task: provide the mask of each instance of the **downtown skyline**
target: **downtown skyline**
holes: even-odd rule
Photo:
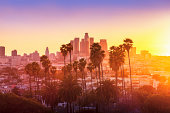
[[[10,0],[0,1],[0,25],[0,46],[6,46],[6,55],[10,55],[12,50],[15,49],[18,51],[18,54],[29,53],[33,53],[36,49],[42,56],[46,47],[48,46],[51,53],[58,51],[61,45],[67,43],[72,39],[76,37],[82,38],[84,33],[88,32],[90,36],[94,36],[95,42],[99,42],[100,39],[107,39],[108,44],[108,48],[112,45],[118,45],[122,43],[123,39],[127,38],[131,38],[135,42],[134,47],[138,47],[137,52],[138,53],[142,50],[146,50],[150,51],[154,55],[158,55],[165,56],[170,55],[169,44],[170,43],[168,39],[170,36],[170,21],[169,23],[170,15],[170,8],[168,8],[170,2],[166,1],[156,0],[145,1],[147,0],[140,1],[128,0],[126,2],[122,0],[118,2],[112,1],[107,1],[102,0],[82,1],[73,0],[69,2],[64,0],[62,1],[48,1],[42,0],[41,3],[36,1],[30,0],[23,1],[21,0],[13,0],[17,2],[13,2]]]

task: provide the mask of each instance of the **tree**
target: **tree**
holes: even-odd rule
[[[132,94],[132,81],[131,74],[131,70],[130,57],[130,53],[129,52],[131,48],[133,45],[133,41],[131,39],[127,38],[124,40],[124,44],[123,45],[126,50],[128,54],[129,64],[130,77],[131,91]]]
[[[100,43],[93,43],[93,44],[90,49],[91,50],[90,55],[90,59],[94,66],[97,67],[98,67],[99,76],[100,84],[101,84],[100,70],[101,64],[104,58],[105,54],[104,55],[105,51],[102,50],[100,45],[98,44]]]
[[[83,58],[82,57],[79,61],[78,65],[79,69],[82,74],[82,82],[83,90],[86,90],[86,83],[85,78],[84,71],[86,64],[86,60]]]
[[[44,66],[45,79],[47,83],[46,75],[47,77],[47,74],[49,79],[49,68],[51,67],[51,63],[47,56],[44,55],[40,57],[40,63],[41,61],[43,68]]]
[[[59,96],[63,101],[67,102],[67,113],[68,113],[68,103],[70,106],[70,113],[72,113],[72,102],[75,101],[76,101],[77,97],[81,95],[82,88],[81,90],[81,88],[77,82],[77,80],[73,79],[74,78],[70,75],[68,76],[66,76],[62,81],[59,87]]]
[[[48,107],[50,104],[51,110],[54,110],[55,107],[58,103],[58,98],[59,100],[58,95],[58,89],[57,84],[47,84],[46,87],[45,85],[41,91],[42,97]]]
[[[50,72],[51,72],[53,77],[51,78],[55,78],[56,71],[57,71],[55,66],[53,66],[50,68]]]
[[[65,57],[66,57],[68,52],[67,47],[64,43],[60,48],[60,50],[64,58],[64,77],[65,75]]]
[[[29,75],[29,82],[30,92],[31,97],[32,95],[32,90],[31,83],[32,71],[32,64],[30,63],[26,65],[25,68],[26,73]]]
[[[107,104],[105,105],[109,106],[109,103],[112,98],[115,100],[116,100],[117,96],[118,92],[117,94],[118,90],[115,86],[113,82],[109,80],[104,80],[106,81],[102,81],[100,86],[98,88],[97,86],[96,93],[98,103]]]
[[[11,93],[4,94],[0,93],[0,113],[52,113],[52,111],[48,109],[36,101],[34,101],[34,100],[19,96],[16,95]]]
[[[93,85],[92,81],[93,77],[92,78],[92,73],[95,68],[95,66],[91,63],[89,63],[87,67],[88,71],[89,70],[91,74],[91,86],[93,91]]]
[[[32,64],[32,73],[34,77],[34,81],[36,81],[37,85],[37,92],[39,89],[39,79],[40,65],[36,62],[32,62],[31,66]]]
[[[152,96],[148,98],[145,102],[143,106],[143,113],[170,113],[170,96],[162,95],[152,95]]]
[[[66,44],[67,51],[69,52],[70,56],[70,65],[71,63],[71,52],[73,49],[73,47],[71,43],[67,43],[69,44]]]
[[[78,77],[77,75],[78,65],[78,61],[74,61],[73,66],[73,68],[76,74],[76,81]]]
[[[118,71],[120,67],[124,61],[124,51],[123,53],[120,47],[112,46],[111,48],[110,46],[109,57],[109,62],[110,66],[112,69],[112,71],[113,69],[115,73],[116,87],[117,87],[118,82],[117,77],[118,79]]]

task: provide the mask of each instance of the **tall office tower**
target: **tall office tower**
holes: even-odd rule
[[[83,39],[81,39],[80,46],[80,55],[83,56],[84,56],[85,49],[84,45],[85,47],[85,40]]]
[[[11,52],[11,56],[17,56],[17,50],[14,50]]]
[[[108,51],[107,46],[107,40],[105,39],[100,39],[100,43],[102,50],[104,50],[106,53]]]
[[[0,56],[5,56],[5,47],[4,46],[0,46]]]
[[[94,42],[94,38],[92,37],[90,37],[90,48],[91,46]]]
[[[89,56],[90,50],[90,41],[88,33],[85,33],[84,40],[85,38],[84,47],[85,53],[84,51],[85,55],[85,56]]]
[[[45,54],[49,59],[49,50],[47,46],[46,49]]]
[[[75,38],[73,42],[73,54],[79,54],[79,38]]]
[[[130,55],[132,56],[136,56],[136,47],[132,47],[130,50]]]

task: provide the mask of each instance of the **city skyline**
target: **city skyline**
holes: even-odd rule
[[[87,32],[95,38],[95,42],[99,42],[99,39],[107,39],[108,43],[108,48],[113,45],[118,45],[122,43],[124,38],[131,38],[135,42],[134,46],[138,48],[136,53],[138,53],[142,50],[146,50],[150,51],[154,55],[169,56],[170,54],[169,46],[170,28],[170,7],[169,9],[170,1],[154,0],[149,1],[145,0],[141,1],[127,0],[116,1],[94,0],[83,0],[79,1],[77,0],[73,0],[69,2],[65,0],[51,1],[42,0],[41,2],[36,1],[32,0],[6,0],[4,1],[0,1],[0,25],[1,23],[0,30],[0,45],[6,47],[7,55],[11,55],[11,50],[15,49],[18,50],[18,54],[31,53],[36,50],[40,52],[40,54],[44,54],[44,49],[48,46],[50,51],[53,52],[59,51],[61,45],[68,42],[75,37],[82,38],[84,33]]]

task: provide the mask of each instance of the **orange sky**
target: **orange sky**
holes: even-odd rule
[[[16,7],[7,5],[0,8],[0,46],[6,46],[6,54],[9,55],[11,54],[11,50],[17,49],[19,54],[28,53],[34,52],[35,50],[39,51],[41,55],[44,54],[45,49],[48,45],[50,52],[54,52],[58,51],[61,45],[68,42],[72,39],[76,37],[82,38],[85,32],[88,32],[90,36],[95,38],[95,42],[102,38],[107,39],[109,47],[113,45],[117,45],[122,43],[123,39],[127,37],[132,39],[134,42],[134,46],[138,47],[137,48],[137,52],[140,52],[140,50],[149,50],[152,54],[157,55],[170,55],[170,9],[166,8],[150,8],[152,9],[145,8],[141,9],[135,8],[126,8],[118,7],[114,8],[110,7],[93,7],[72,9],[70,10],[62,7],[56,7],[52,5],[41,5],[37,8],[33,7],[21,8],[21,6]]]

